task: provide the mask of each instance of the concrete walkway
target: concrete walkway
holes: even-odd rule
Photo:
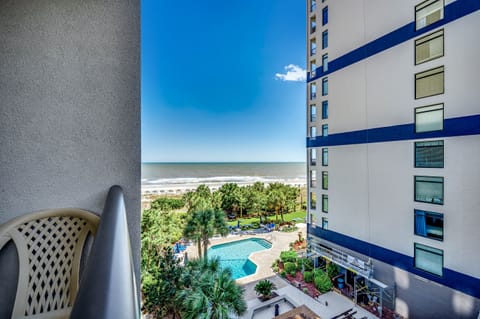
[[[329,319],[353,308],[356,313],[352,316],[356,319],[365,317],[369,319],[377,319],[379,318],[364,309],[356,305],[348,298],[335,292],[328,292],[315,299],[305,294],[300,290],[287,283],[286,281],[276,276],[265,278],[271,281],[277,286],[276,293],[280,296],[286,296],[294,302],[294,306],[297,307],[301,305],[305,305],[315,312],[323,319]],[[248,306],[248,312],[240,319],[250,319],[255,308],[259,307],[262,303],[255,294],[254,289],[256,282],[252,282],[244,286],[245,291],[244,295]],[[272,310],[264,313],[255,313],[255,319],[269,319],[273,318]]]

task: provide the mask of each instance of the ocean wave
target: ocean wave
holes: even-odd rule
[[[206,177],[184,178],[186,177],[178,178],[169,178],[151,179],[153,180],[146,179],[142,179],[142,184],[149,185],[168,186],[179,185],[192,184],[196,185],[205,184],[229,183],[248,184],[252,184],[256,182],[270,183],[275,182],[294,182],[296,181],[301,182],[305,180],[305,178],[299,177],[288,178],[284,178],[269,176],[261,176],[263,177],[255,176],[217,176],[215,177]]]

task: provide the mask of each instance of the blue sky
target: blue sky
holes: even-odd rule
[[[147,162],[212,162],[305,161],[305,5],[303,1],[293,0],[249,0],[235,1],[213,0],[196,1],[190,0],[142,0],[142,161]]]

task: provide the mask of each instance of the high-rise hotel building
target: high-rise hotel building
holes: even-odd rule
[[[356,301],[375,305],[378,312],[393,308],[400,315],[411,318],[478,318],[480,306],[480,0],[307,0],[307,105],[308,229],[309,250],[320,263],[333,261],[340,266],[343,291]]]

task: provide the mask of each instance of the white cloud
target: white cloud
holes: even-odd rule
[[[284,81],[305,81],[306,79],[306,70],[303,69],[297,65],[291,64],[288,65],[284,67],[286,74],[278,73],[275,74],[275,78]]]

